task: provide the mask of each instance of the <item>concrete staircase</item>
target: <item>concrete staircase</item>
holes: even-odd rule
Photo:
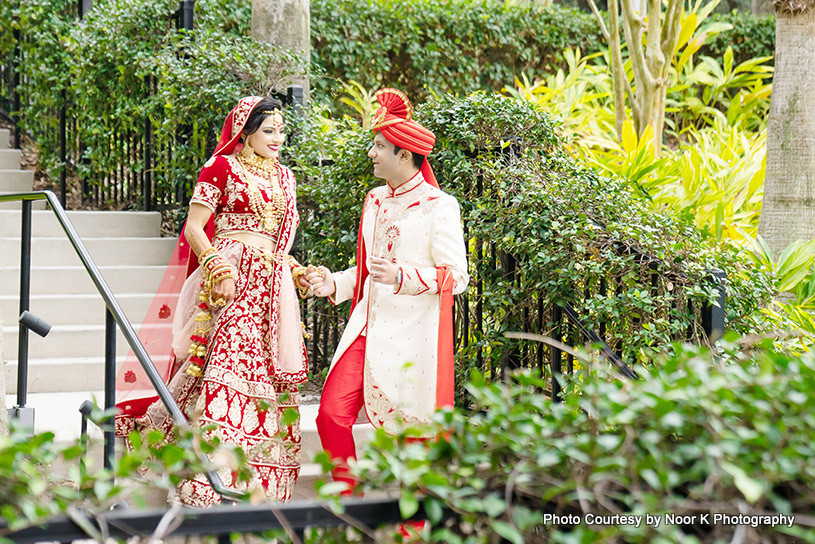
[[[80,425],[79,405],[93,397],[101,407],[103,403],[104,353],[104,303],[52,212],[41,202],[35,202],[32,224],[31,286],[30,311],[53,325],[46,339],[29,332],[29,370],[27,406],[35,408],[35,431],[54,431],[59,442],[78,438]],[[175,243],[175,239],[160,237],[160,214],[153,212],[68,211],[68,216],[127,316],[137,331],[161,279]],[[20,262],[21,206],[19,202],[0,203],[0,315],[6,364],[7,407],[16,404]],[[316,429],[317,404],[305,404],[301,410],[301,419],[304,465],[296,494],[300,498],[313,497],[314,480],[323,476],[311,460],[322,449]],[[8,149],[9,131],[0,128],[0,193],[32,191],[33,172],[20,169],[20,151]],[[359,444],[367,440],[372,430],[370,424],[359,424],[354,430]],[[121,333],[117,333],[117,357],[120,363],[129,349]],[[101,440],[101,432],[91,425],[90,436]]]

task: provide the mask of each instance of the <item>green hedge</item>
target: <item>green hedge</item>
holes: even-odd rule
[[[718,543],[737,541],[733,534],[747,533],[743,542],[814,543],[815,537],[811,514],[815,509],[815,442],[813,436],[815,405],[815,359],[811,353],[796,358],[766,350],[772,342],[752,346],[752,357],[724,366],[720,356],[756,341],[744,338],[715,352],[680,347],[637,383],[616,382],[594,362],[588,363],[594,370],[583,372],[577,390],[568,392],[563,403],[554,404],[538,392],[545,384],[533,373],[520,374],[508,383],[487,383],[477,374],[468,388],[475,402],[475,412],[459,410],[437,414],[439,441],[407,442],[409,432],[393,438],[380,431],[368,445],[358,465],[364,491],[399,485],[403,515],[411,515],[421,503],[433,522],[433,541],[454,544],[496,542],[499,535],[513,543]],[[714,514],[777,514],[796,516],[776,526],[761,522],[741,528],[728,520],[715,521]],[[643,517],[639,526],[612,520],[614,515]],[[441,522],[443,508],[450,508],[461,517]],[[690,516],[691,523],[671,522],[668,514]],[[561,515],[560,522],[545,521],[544,513]],[[611,521],[592,524],[590,515]],[[662,523],[646,523],[647,513]]]
[[[698,54],[710,56],[717,59],[722,59],[727,47],[732,47],[734,54],[734,66],[753,58],[768,56],[775,57],[775,17],[771,15],[758,17],[748,13],[733,12],[728,14],[715,14],[710,18],[714,22],[721,22],[731,24],[733,28],[717,35],[707,44],[701,48]]]
[[[538,8],[531,2],[496,2],[492,0],[421,0],[401,3],[384,0],[313,0],[311,6],[312,60],[325,74],[325,79],[315,80],[317,92],[332,91],[332,79],[357,81],[370,88],[391,85],[401,89],[417,103],[434,93],[465,93],[481,89],[500,90],[503,86],[513,84],[515,76],[529,72],[535,74],[562,64],[561,51],[567,47],[579,47],[584,51],[596,51],[601,47],[602,39],[599,29],[591,14],[564,7]]]
[[[462,331],[470,345],[458,351],[462,376],[482,356],[486,372],[495,369],[509,346],[502,332],[523,328],[552,335],[549,313],[538,314],[537,303],[571,302],[591,329],[599,330],[604,322],[608,343],[621,342],[625,360],[649,362],[654,352],[669,348],[672,342],[686,338],[701,341],[697,310],[711,298],[713,290],[705,278],[714,267],[727,272],[727,327],[744,332],[756,330],[753,316],[772,291],[767,278],[730,250],[717,248],[694,227],[690,217],[676,217],[653,209],[650,204],[633,194],[624,180],[600,177],[568,154],[549,116],[527,102],[516,101],[493,93],[479,93],[459,98],[450,95],[419,105],[416,116],[437,135],[437,143],[430,159],[443,189],[460,199],[463,220],[471,239],[471,284],[482,281],[482,294],[469,290],[470,309],[481,302],[485,317],[483,331]],[[337,269],[353,263],[360,205],[367,190],[381,182],[374,180],[366,153],[372,134],[352,127],[345,132],[322,132],[314,118],[304,123],[301,141],[288,151],[289,161],[299,175],[303,259]],[[514,255],[521,264],[515,277],[508,277],[499,261],[502,254]],[[656,258],[652,265],[641,262],[628,248],[635,248]],[[476,261],[476,243],[483,248],[484,260]],[[318,158],[331,159],[330,165],[314,166]],[[602,293],[602,280],[607,281],[607,292]],[[525,363],[535,364],[530,352]]]
[[[99,0],[81,22],[76,16],[76,2],[68,0],[39,0],[12,6],[8,2],[0,5],[0,59],[9,57],[14,49],[13,30],[18,30],[22,38],[20,44],[21,96],[20,127],[34,139],[40,164],[53,180],[58,178],[60,172],[57,107],[66,107],[68,119],[75,121],[75,131],[68,135],[69,168],[85,180],[100,181],[118,172],[123,158],[128,162],[122,141],[143,136],[147,122],[151,123],[154,164],[151,174],[158,183],[156,191],[172,202],[175,195],[190,187],[204,161],[215,145],[224,117],[241,96],[283,90],[283,77],[300,68],[289,53],[242,35],[251,12],[249,4],[232,8],[223,0],[199,0],[196,9],[200,22],[192,33],[177,29],[174,14],[179,8],[178,0]],[[122,166],[125,171],[141,172],[144,167],[141,154]]]

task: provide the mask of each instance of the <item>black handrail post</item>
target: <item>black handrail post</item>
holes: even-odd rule
[[[60,202],[64,208],[66,208],[67,178],[67,165],[66,142],[66,100],[67,102],[65,88],[61,92],[61,104],[59,110],[59,141],[60,165]]]
[[[115,386],[116,364],[116,323],[110,310],[106,306],[105,315],[105,375],[104,379],[105,385],[105,401],[104,409],[107,414],[115,405]],[[105,422],[104,435],[104,464],[106,469],[112,469],[114,456],[114,432],[112,428],[113,420],[112,416]]]
[[[78,8],[79,18],[83,18],[86,13],[92,9],[92,0],[78,0]]]
[[[12,55],[12,86],[11,90],[12,98],[12,110],[11,115],[14,128],[14,148],[21,148],[19,121],[19,112],[21,108],[21,102],[19,90],[20,80],[20,59],[21,55],[20,44],[21,37],[19,28],[15,28],[13,32],[15,45]]]
[[[20,315],[29,310],[30,302],[30,275],[32,220],[32,201],[23,199],[22,204],[21,247],[20,292],[19,307]],[[18,335],[18,363],[17,386],[17,408],[24,408],[27,400],[28,352],[28,328],[20,323]]]
[[[725,321],[726,295],[724,284],[726,277],[726,272],[714,268],[707,277],[707,281],[713,284],[717,295],[715,304],[705,304],[701,310],[702,326],[705,334],[708,340],[711,344],[721,338],[724,332]]]
[[[193,31],[194,21],[194,12],[195,0],[182,0],[181,5],[181,27],[186,30]]]
[[[562,374],[562,353],[560,349],[551,345],[551,362],[550,366],[552,386],[552,398],[553,402],[562,402],[561,395],[562,388],[561,384]],[[554,323],[554,337],[558,342],[562,342],[562,326],[563,316],[561,306],[555,302],[552,307],[552,319]]]
[[[92,413],[93,409],[93,404],[88,399],[80,406],[79,411],[82,417],[81,422],[80,440],[83,453],[80,459],[80,474],[84,477],[86,470],[85,458],[87,454],[88,441],[87,438],[87,425],[88,419]]]

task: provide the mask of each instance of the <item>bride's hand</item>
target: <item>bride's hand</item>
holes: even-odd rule
[[[324,297],[332,295],[335,291],[335,285],[332,273],[325,266],[321,266],[316,269],[305,276],[306,279],[310,285],[315,296]]]
[[[224,278],[215,284],[212,288],[212,295],[211,299],[214,301],[224,300],[224,305],[234,298],[236,290],[236,284],[234,278]]]

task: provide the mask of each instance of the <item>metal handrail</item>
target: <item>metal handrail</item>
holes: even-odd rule
[[[113,386],[113,378],[115,374],[115,350],[111,348],[111,335],[115,339],[115,333],[111,334],[113,322],[119,327],[162,402],[170,414],[176,426],[184,430],[190,430],[191,426],[173,398],[147,353],[132,326],[66,214],[56,195],[51,191],[32,191],[32,192],[0,194],[0,202],[23,201],[23,225],[30,225],[31,213],[31,202],[46,199],[106,305],[106,321],[105,410],[113,408],[115,404],[115,390]],[[217,474],[210,470],[206,475],[212,488],[223,497],[236,499],[245,498],[246,494],[225,487]],[[105,443],[106,461],[113,448],[113,431],[105,431]],[[207,464],[209,460],[204,452],[198,451],[199,460]],[[30,266],[30,263],[21,263],[22,267]]]
[[[329,501],[297,500],[286,503],[241,504],[228,506],[216,505],[204,510],[192,507],[143,509],[115,509],[88,515],[88,525],[94,528],[104,527],[109,537],[123,540],[136,536],[156,536],[157,527],[166,525],[168,519],[174,519],[171,530],[165,536],[180,537],[217,536],[219,542],[230,542],[229,535],[233,533],[246,534],[261,533],[265,531],[285,529],[291,537],[291,531],[302,541],[306,529],[310,527],[329,528],[354,524],[372,527],[403,522],[398,498],[342,498],[343,513],[334,513]],[[22,528],[12,532],[7,532],[7,522],[0,518],[0,530],[14,542],[23,544],[47,541],[70,542],[89,538],[88,527],[77,524],[75,516],[58,515],[49,518],[36,526]],[[428,516],[422,505],[410,519],[414,521],[426,520]],[[444,508],[441,522],[456,517],[455,511]]]

